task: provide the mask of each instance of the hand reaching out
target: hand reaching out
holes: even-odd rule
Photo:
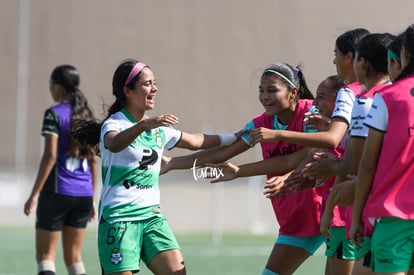
[[[147,118],[140,122],[143,128],[147,130],[153,129],[156,128],[163,126],[169,127],[169,126],[178,124],[179,121],[177,117],[171,114],[167,114],[163,115],[160,115],[155,117]]]
[[[299,192],[314,185],[314,182],[305,177],[301,171],[293,171],[285,180],[285,187],[287,191],[292,192]]]
[[[264,142],[263,141],[267,142],[272,141],[276,141],[278,137],[278,130],[272,130],[267,128],[261,127],[250,130],[249,141],[252,146],[260,142]]]
[[[285,183],[285,179],[288,178],[290,173],[280,176],[276,177],[272,177],[272,178],[266,181],[264,188],[265,190],[263,194],[268,198],[270,199],[278,197],[285,193],[286,189]]]
[[[229,163],[221,163],[217,164],[206,164],[207,167],[211,167],[219,170],[218,177],[216,177],[212,180],[209,182],[214,183],[225,181],[229,181],[234,179],[237,178],[239,169],[241,169],[239,167],[233,164]]]
[[[329,130],[331,121],[331,119],[321,114],[317,114],[308,112],[309,113],[305,113],[304,125],[309,129],[321,131],[325,131]]]
[[[336,174],[336,166],[341,160],[335,155],[329,152],[323,151],[319,151],[314,153],[313,157],[315,161],[306,164],[302,170],[304,176],[310,179],[315,179],[324,180],[330,178]]]

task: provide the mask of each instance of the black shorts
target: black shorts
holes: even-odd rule
[[[49,192],[41,192],[38,201],[36,216],[36,228],[52,231],[58,231],[62,230],[64,226],[79,228],[86,228],[93,206],[93,197],[75,197],[51,193]]]

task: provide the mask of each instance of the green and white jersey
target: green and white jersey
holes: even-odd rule
[[[102,164],[102,181],[103,183],[99,207],[99,217],[111,223],[121,221],[143,220],[155,216],[160,216],[160,195],[158,182],[162,156],[164,148],[169,149],[173,148],[179,141],[182,135],[181,131],[168,127],[161,127],[143,132],[125,149],[117,153],[113,153],[106,149],[103,142],[105,134],[112,131],[120,132],[133,126],[137,123],[127,111],[124,109],[105,120],[102,126],[101,133],[100,147]]]

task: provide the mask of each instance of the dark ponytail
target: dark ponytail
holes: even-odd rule
[[[112,93],[115,97],[115,101],[108,109],[108,113],[106,117],[102,122],[98,122],[94,119],[88,120],[78,120],[76,123],[76,127],[72,133],[72,137],[84,146],[88,146],[97,150],[100,139],[100,134],[102,125],[104,121],[112,115],[118,112],[125,107],[126,100],[125,95],[123,89],[126,85],[130,89],[134,89],[136,83],[140,76],[140,72],[135,76],[125,85],[125,83],[131,71],[135,65],[139,61],[132,59],[128,59],[121,63],[117,68],[114,73],[112,83]]]
[[[76,68],[71,65],[60,65],[53,69],[50,79],[51,83],[60,85],[70,96],[71,112],[70,133],[73,132],[78,120],[93,120],[94,118],[91,107],[90,107],[86,98],[79,88],[80,80],[79,74]],[[93,156],[94,150],[89,146],[85,146],[80,143],[70,135],[69,138],[69,146],[68,153],[71,157],[84,158],[89,158]]]
[[[299,85],[300,83],[299,87],[298,98],[301,99],[314,99],[314,96],[308,87],[304,76],[300,66],[296,67],[297,71],[298,69],[297,75],[298,73]]]

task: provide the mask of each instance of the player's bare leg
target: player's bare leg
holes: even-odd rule
[[[169,250],[158,253],[154,258],[149,264],[149,269],[156,275],[185,275],[186,273],[183,256],[180,250],[174,249],[173,250]]]
[[[283,244],[275,244],[266,265],[266,269],[271,270],[275,272],[280,275],[289,275],[293,274],[296,270],[311,254],[307,251],[301,248]]]

